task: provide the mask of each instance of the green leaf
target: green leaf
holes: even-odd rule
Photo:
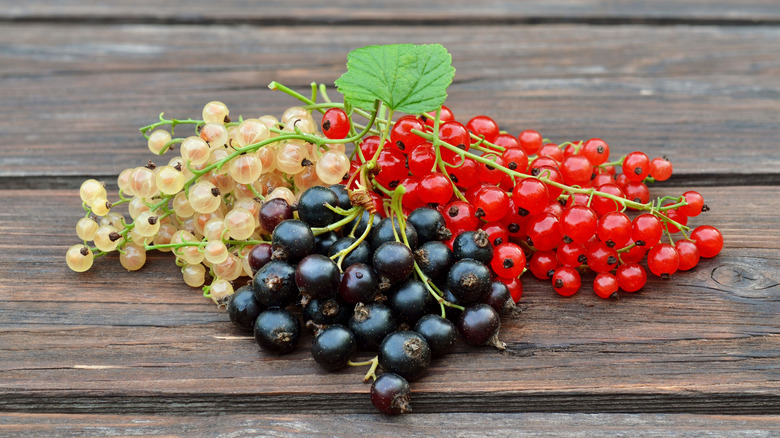
[[[452,66],[452,58],[448,51],[440,44],[423,45],[405,44],[370,46],[357,49],[348,54],[347,72],[334,82],[338,89],[353,106],[366,110],[373,110],[375,100],[379,99],[390,109],[410,114],[416,114],[433,111],[443,104],[447,96],[446,90],[452,81],[455,70]]]

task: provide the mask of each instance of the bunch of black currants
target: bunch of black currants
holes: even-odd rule
[[[278,354],[294,351],[304,326],[314,331],[312,357],[325,370],[338,370],[349,365],[372,365],[365,379],[374,378],[371,393],[372,402],[382,413],[397,414],[409,411],[410,383],[424,375],[432,359],[446,355],[453,349],[458,333],[469,345],[491,345],[504,348],[498,337],[499,313],[515,308],[506,284],[493,279],[489,264],[493,255],[493,247],[482,230],[464,232],[453,239],[441,213],[434,208],[420,207],[403,219],[393,215],[383,218],[360,205],[354,206],[343,184],[327,187],[315,186],[303,191],[295,207],[278,198],[264,202],[260,209],[260,221],[264,229],[272,232],[271,242],[258,244],[248,253],[248,262],[254,273],[253,282],[236,290],[227,304],[230,319],[240,330],[251,331],[262,350]],[[357,363],[350,361],[358,350],[378,353],[372,360]],[[375,373],[378,367],[383,371],[378,378]]]

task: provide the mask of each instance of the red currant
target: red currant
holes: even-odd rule
[[[562,238],[561,227],[557,218],[551,214],[542,213],[534,216],[529,221],[526,228],[526,232],[531,245],[537,249],[542,250],[551,250],[557,247]]]
[[[597,274],[594,280],[593,287],[595,294],[601,298],[606,299],[613,298],[617,298],[618,281],[616,276],[607,272]]]
[[[584,143],[579,153],[586,157],[593,166],[597,166],[607,162],[610,153],[608,144],[602,140],[595,137],[584,142]]]
[[[572,205],[571,207],[564,209],[561,219],[562,233],[571,240],[576,243],[585,243],[590,239],[597,230],[598,220],[596,214],[588,207],[584,205]]]
[[[418,146],[424,143],[425,139],[411,132],[413,129],[421,131],[424,131],[424,124],[416,116],[408,115],[400,118],[396,121],[390,133],[390,138],[392,146],[404,154],[408,154]]]
[[[593,168],[589,160],[584,155],[572,155],[563,159],[559,168],[563,176],[565,184],[572,186],[572,185],[583,186],[588,183],[593,175]]]
[[[699,215],[705,209],[704,204],[704,200],[703,196],[699,193],[694,191],[688,191],[683,194],[683,196],[687,204],[678,208],[681,213],[689,217],[694,217]]]
[[[456,120],[451,110],[446,106],[442,105],[439,118],[440,124],[446,122]],[[433,127],[434,125],[436,112],[434,111],[420,116],[421,121],[428,127]]]
[[[541,166],[543,167],[538,168],[536,173],[539,178],[546,178],[551,181],[556,183],[563,184],[563,177],[559,170],[555,167]],[[559,187],[555,186],[551,184],[545,184],[548,190],[549,200],[557,200],[563,191],[563,189]]]
[[[571,242],[572,243],[565,243],[558,246],[556,253],[557,258],[562,265],[574,267],[578,267],[583,264],[587,264],[586,250],[584,244]]]
[[[626,292],[635,292],[642,288],[646,284],[647,278],[645,270],[639,264],[633,263],[625,264],[619,266],[616,271],[616,279],[617,277],[619,287]]]
[[[489,185],[484,187],[478,192],[474,205],[476,209],[476,215],[481,219],[488,222],[501,220],[509,211],[510,203],[506,192],[498,187]]]
[[[558,294],[565,297],[574,295],[581,287],[581,280],[579,272],[574,268],[566,266],[562,266],[556,269],[552,277],[552,284]]]
[[[418,187],[418,195],[421,201],[428,204],[446,204],[453,195],[453,189],[450,181],[444,174],[437,172],[427,174],[420,179]]]
[[[444,207],[442,214],[448,229],[456,236],[465,231],[473,231],[478,227],[479,221],[477,217],[475,208],[469,203],[462,201],[454,201]]]
[[[615,268],[618,262],[617,253],[615,249],[608,246],[605,243],[601,242],[587,248],[586,254],[588,265],[594,272],[607,272]]]
[[[455,183],[457,187],[467,189],[475,186],[480,182],[478,177],[479,173],[479,166],[475,160],[468,158],[466,158],[461,165],[461,157],[455,157],[455,165],[451,167],[445,167],[447,170],[451,180]]]
[[[541,157],[548,157],[560,163],[564,159],[564,155],[563,151],[557,144],[551,143],[547,143],[542,146],[539,150],[537,154]]]
[[[709,258],[716,256],[720,252],[723,247],[724,242],[722,234],[714,227],[706,225],[702,225],[693,230],[690,236],[691,240],[695,241],[695,245],[699,251],[700,257]]]
[[[525,130],[519,134],[518,138],[520,145],[527,154],[530,155],[536,154],[542,145],[543,139],[540,133],[536,131],[532,130]]]
[[[501,170],[497,166],[504,167],[505,167],[505,161],[499,156],[490,154],[492,155],[484,155],[483,157],[493,162],[496,166],[492,166],[481,162],[479,164],[479,170],[478,177],[480,181],[493,185],[498,184],[506,174]]]
[[[558,262],[554,251],[535,251],[528,264],[528,268],[535,277],[541,280],[545,280],[551,278],[555,270],[558,266]]]
[[[660,240],[663,234],[663,224],[658,218],[651,214],[647,213],[637,216],[632,223],[632,238],[637,245],[645,247],[649,249],[656,245]]]
[[[495,247],[507,242],[509,242],[509,233],[505,226],[500,222],[487,222],[479,228],[485,231],[491,244]]]
[[[623,189],[625,196],[625,198],[633,201],[638,203],[645,204],[649,201],[650,196],[649,191],[647,187],[644,183],[640,182],[636,182],[632,181],[627,183]]]
[[[496,122],[492,119],[483,115],[472,118],[466,125],[467,129],[478,137],[483,137],[488,142],[493,143],[499,135],[499,128]]]
[[[324,113],[321,125],[323,134],[330,139],[344,139],[349,134],[350,126],[349,119],[345,111],[339,108],[330,108]]]
[[[610,247],[623,247],[630,239],[632,235],[632,221],[623,212],[610,212],[601,217],[598,222],[597,236]]]
[[[534,178],[526,178],[519,181],[514,188],[512,197],[517,208],[517,212],[521,216],[535,215],[543,210],[548,203],[549,197],[547,185]]]
[[[694,242],[686,240],[683,240],[676,242],[675,250],[677,251],[679,258],[679,263],[678,270],[685,271],[692,269],[697,265],[700,259],[699,251]]]
[[[510,279],[498,277],[498,280],[505,284],[509,290],[511,297],[516,304],[522,297],[523,291],[523,287],[521,282],[519,278],[515,277]]]
[[[655,246],[647,253],[647,261],[648,267],[653,274],[665,278],[675,273],[679,266],[679,256],[674,247],[669,244],[664,243]]]
[[[525,255],[522,249],[517,245],[513,243],[504,243],[494,248],[493,255],[491,262],[491,266],[496,275],[503,278],[515,278],[521,275],[526,265]]]
[[[380,167],[380,172],[374,176],[376,181],[385,187],[391,189],[395,188],[400,180],[407,176],[409,171],[406,167],[406,157],[396,150],[390,149],[383,149],[379,154],[377,162]]]
[[[672,163],[668,160],[661,157],[657,157],[650,161],[649,173],[651,177],[658,181],[664,181],[670,178],[672,174],[673,170]]]
[[[636,151],[628,154],[624,159],[622,167],[623,167],[623,174],[631,181],[641,182],[643,180],[648,176],[650,165],[649,158],[642,152]]]
[[[517,139],[513,136],[509,134],[499,134],[496,138],[492,143],[497,146],[505,148],[505,149],[520,148],[520,145]]]
[[[439,125],[439,136],[440,140],[467,152],[470,147],[470,136],[468,131],[464,125],[456,121],[449,121]],[[456,162],[456,157],[460,157],[457,153],[445,147],[441,147],[440,152],[442,159],[447,162],[452,163]]]
[[[591,207],[600,217],[607,213],[621,210],[622,206],[621,204],[614,200],[606,197],[596,195],[592,198]],[[624,198],[623,191],[615,183],[608,183],[598,187],[598,191],[615,196],[619,198]]]
[[[412,150],[412,151],[408,156],[408,164],[410,172],[414,175],[420,177],[431,173],[436,162],[436,155],[433,146],[429,143],[424,143]]]

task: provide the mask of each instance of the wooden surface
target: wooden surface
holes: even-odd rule
[[[780,425],[780,186],[780,148],[776,143],[780,110],[780,8],[772,1],[599,2],[472,2],[371,4],[270,3],[259,9],[244,1],[168,3],[2,1],[0,14],[0,232],[0,436],[209,435],[428,435],[495,436],[518,435],[692,436],[696,435],[773,436]],[[153,254],[143,272],[124,272],[114,255],[100,260],[89,274],[73,274],[63,263],[64,250],[77,241],[73,229],[81,211],[76,188],[88,176],[112,181],[121,169],[145,162],[150,156],[136,130],[163,111],[172,116],[196,116],[206,100],[223,99],[237,115],[278,114],[294,101],[265,87],[273,79],[304,90],[312,80],[330,83],[343,72],[347,51],[361,45],[392,42],[441,42],[452,52],[457,74],[447,103],[461,119],[487,113],[513,134],[530,127],[557,141],[599,136],[609,142],[616,156],[638,148],[652,155],[668,154],[676,167],[672,180],[652,188],[656,195],[699,189],[713,210],[691,222],[718,225],[727,240],[723,254],[667,281],[653,278],[643,291],[610,303],[597,299],[588,286],[572,299],[558,298],[548,284],[525,278],[521,316],[501,321],[507,353],[461,345],[413,385],[415,414],[394,419],[374,414],[358,369],[327,374],[317,369],[305,347],[281,359],[259,353],[252,339],[235,331],[223,313],[184,284],[169,254]]]

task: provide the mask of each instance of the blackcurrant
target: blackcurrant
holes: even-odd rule
[[[468,258],[473,259],[485,264],[489,264],[493,256],[493,246],[490,242],[487,233],[482,230],[464,232],[457,236],[453,243],[453,252],[457,260]]]
[[[292,219],[286,220],[277,225],[272,234],[272,245],[273,253],[272,258],[276,260],[285,260],[292,264],[297,263],[306,256],[314,252],[315,246],[315,239],[312,230],[302,221]]]
[[[372,267],[363,263],[356,263],[344,270],[339,287],[339,294],[342,299],[348,303],[355,304],[360,302],[365,303],[369,303],[373,301],[377,293],[379,281],[378,275]]]
[[[432,314],[428,314],[421,318],[414,327],[414,331],[418,333],[426,339],[431,350],[432,357],[439,357],[448,354],[452,349],[455,344],[457,331],[455,325],[450,321],[441,317],[440,315]]]
[[[442,298],[450,303],[465,307],[467,304],[462,301],[452,294],[449,288],[443,287],[445,288],[440,288],[442,292]],[[462,312],[460,309],[449,307],[446,312],[446,318],[451,321],[456,322],[458,321]]]
[[[358,347],[365,350],[376,351],[385,337],[396,329],[396,320],[391,311],[386,305],[375,303],[365,305],[360,303],[355,306],[353,315],[350,319],[348,327],[356,336]]]
[[[298,318],[293,314],[285,309],[273,308],[260,313],[255,322],[254,329],[254,336],[257,343],[262,349],[279,354],[289,353],[294,350],[300,335],[301,327]]]
[[[251,269],[253,273],[255,273],[266,264],[271,261],[271,257],[272,253],[271,245],[267,243],[262,243],[253,247],[250,251],[247,256],[247,260]]]
[[[318,299],[312,299],[307,302],[302,311],[302,316],[305,322],[312,322],[318,325],[343,324],[347,324],[352,314],[353,306],[335,297]]]
[[[294,302],[299,295],[299,291],[295,281],[295,268],[285,262],[276,260],[268,263],[257,272],[253,280],[253,286],[255,297],[260,304],[266,307],[285,307]]]
[[[384,243],[374,251],[372,263],[374,268],[378,274],[385,277],[392,283],[396,283],[404,280],[410,276],[414,267],[414,261],[411,250],[405,244],[395,241]]]
[[[411,389],[407,380],[397,374],[389,373],[384,373],[377,378],[373,383],[370,392],[373,405],[382,412],[390,415],[394,415],[411,412],[410,400],[411,398]]]
[[[354,334],[347,328],[343,325],[335,324],[324,328],[318,332],[313,341],[312,348],[312,355],[315,361],[326,370],[333,371],[346,367],[349,360],[356,350],[356,342]]]
[[[329,253],[332,246],[339,238],[338,234],[334,231],[331,231],[315,236],[315,253],[327,256]]]
[[[483,302],[491,306],[495,311],[500,313],[515,307],[508,287],[502,281],[492,281],[489,292],[483,297]]]
[[[300,219],[312,227],[324,227],[337,221],[340,216],[325,205],[335,207],[339,205],[339,200],[336,194],[327,187],[319,186],[314,186],[305,190],[300,196],[297,206],[298,214]]]
[[[451,232],[446,228],[446,224],[443,216],[438,210],[427,207],[421,207],[414,210],[408,217],[407,222],[413,224],[418,235],[418,242],[423,243],[431,241],[443,241],[451,238]]]
[[[434,301],[432,296],[422,282],[415,279],[410,279],[397,285],[388,295],[386,305],[402,320],[413,326],[418,320],[431,311]]]
[[[342,268],[346,268],[356,263],[371,263],[371,250],[365,239],[361,243],[347,254],[341,264]],[[328,255],[332,256],[339,252],[348,248],[357,240],[351,237],[342,237],[333,244]]]
[[[314,298],[328,297],[334,295],[337,291],[340,280],[340,272],[338,267],[335,262],[328,257],[318,254],[312,254],[304,258],[298,265],[295,272],[295,281],[301,293]]]
[[[420,377],[424,374],[431,362],[431,351],[427,342],[424,337],[417,333],[412,331],[398,331],[390,334],[384,339],[380,347],[379,354],[379,363],[384,371],[396,374],[410,381],[414,380]]]
[[[484,295],[490,290],[491,278],[490,270],[483,264],[475,260],[467,258],[459,261],[454,264],[450,270],[447,277],[447,287],[451,293],[464,303],[475,303],[481,300]]]
[[[257,300],[254,295],[254,291],[252,287],[247,285],[239,288],[235,292],[229,299],[227,307],[227,312],[233,324],[239,329],[245,331],[252,331],[256,318],[264,308]]]
[[[352,206],[348,191],[345,185],[341,184],[335,184],[328,187],[338,198],[338,206],[345,210],[349,210]]]
[[[477,304],[466,308],[461,315],[458,324],[458,328],[465,341],[470,345],[479,346],[489,344],[501,349],[505,348],[498,338],[498,334],[500,326],[500,319],[498,313],[490,306],[486,304]]]
[[[415,260],[424,274],[436,282],[445,276],[455,261],[454,255],[447,245],[438,241],[429,241],[421,245],[414,253]]]
[[[398,220],[389,217],[381,220],[377,226],[372,230],[371,241],[371,247],[375,249],[379,248],[383,243],[395,241],[395,236],[396,233],[402,240],[400,226]],[[414,225],[407,222],[406,225],[406,235],[410,248],[416,248],[418,243],[418,235]],[[395,227],[395,235],[393,229]]]
[[[283,198],[276,198],[263,202],[259,211],[259,219],[261,227],[266,231],[272,233],[278,224],[286,220],[293,219],[294,212],[292,207]]]

